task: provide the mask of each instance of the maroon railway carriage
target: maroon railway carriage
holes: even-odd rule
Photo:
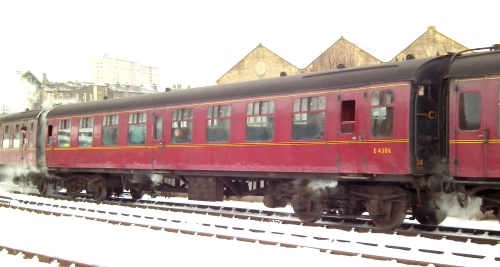
[[[290,203],[298,217],[305,222],[313,222],[324,216],[359,216],[366,211],[377,226],[388,229],[398,227],[409,212],[421,223],[438,225],[446,217],[445,211],[439,209],[435,197],[438,193],[470,190],[475,193],[494,198],[498,191],[487,191],[492,182],[476,186],[465,177],[458,177],[464,165],[449,166],[450,158],[463,165],[459,153],[461,140],[470,141],[470,136],[452,137],[455,114],[469,118],[470,108],[460,111],[458,101],[475,104],[477,87],[463,96],[455,96],[451,89],[456,82],[467,84],[471,72],[483,79],[483,84],[498,81],[498,52],[488,52],[475,63],[486,62],[477,74],[468,68],[475,67],[466,62],[473,56],[445,56],[281,77],[262,80],[131,97],[57,106],[41,114],[39,125],[46,125],[45,131],[39,131],[39,162],[46,162],[47,172],[35,182],[43,192],[49,183],[66,189],[70,197],[84,190],[91,192],[98,201],[130,189],[133,198],[140,198],[142,194],[165,195],[174,192],[187,193],[189,200],[222,201],[225,196],[262,196],[267,207],[282,207]],[[491,134],[481,126],[472,129],[465,128],[463,134],[475,131],[475,137],[492,144]],[[0,127],[16,124],[0,116]],[[484,99],[491,105],[487,112],[497,107],[498,100]],[[4,161],[10,149],[0,149],[0,159]],[[498,202],[490,201],[487,208],[498,211]],[[490,175],[495,167],[488,168]],[[487,177],[466,175],[478,178]]]
[[[1,142],[0,149],[0,181],[7,177],[16,176],[17,178],[38,173],[34,170],[44,169],[45,163],[39,160],[41,156],[36,152],[44,150],[37,141],[37,137],[43,129],[39,127],[39,120],[43,110],[34,110],[0,116],[0,138]],[[30,182],[28,179],[21,182],[26,183]],[[13,181],[17,183],[22,181]]]
[[[466,192],[468,197],[482,197],[482,211],[492,210],[500,220],[499,208],[500,204],[500,45],[495,45],[493,51],[487,53],[459,54],[452,58],[450,70],[446,77],[449,81],[449,159],[450,173],[449,180],[452,180],[455,190]]]

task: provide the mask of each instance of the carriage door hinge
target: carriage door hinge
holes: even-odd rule
[[[458,164],[458,160],[456,157],[454,160],[454,165],[457,166]]]
[[[456,93],[457,92],[459,91],[458,85],[455,85],[455,89],[454,87]]]

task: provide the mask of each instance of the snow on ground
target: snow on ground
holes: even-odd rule
[[[333,255],[305,248],[288,248],[207,237],[189,235],[129,226],[120,226],[73,217],[58,217],[5,208],[0,208],[0,245],[41,253],[88,263],[98,266],[153,266],[177,264],[192,266],[198,265],[227,264],[242,266],[266,265],[301,266],[331,262],[342,265],[347,264],[351,266],[361,265],[368,266],[408,266],[394,261],[390,262],[367,259],[360,257]],[[467,209],[458,209],[452,206],[446,208],[454,217],[448,217],[442,225],[471,228],[500,230],[500,224],[496,220],[478,221],[478,203],[471,202]],[[185,198],[159,198],[159,200],[208,205],[223,205],[233,207],[291,212],[294,210],[289,206],[278,209],[268,209],[261,203],[230,201],[215,203],[196,201],[190,201]],[[57,264],[40,263],[35,260],[22,260],[20,255],[14,256],[6,254],[5,250],[0,252],[0,266],[57,266]]]
[[[184,234],[153,230],[139,227],[114,225],[72,217],[57,217],[50,215],[39,215],[34,213],[11,209],[0,208],[0,218],[5,218],[0,221],[0,244],[36,252],[73,259],[98,266],[151,266],[184,264],[190,266],[224,264],[234,264],[238,266],[275,265],[303,266],[316,263],[320,264],[331,261],[338,263],[344,263],[374,266],[405,266],[394,262],[386,262],[354,257],[333,255],[306,248],[288,248],[221,239],[214,237],[193,236]],[[0,256],[0,266],[10,266],[1,261],[5,258]]]
[[[271,265],[292,266],[301,266],[333,262],[337,265],[349,264],[349,266],[363,265],[368,266],[407,266],[396,262],[378,261],[359,257],[332,255],[305,248],[288,248],[221,239],[214,237],[195,236],[154,230],[138,227],[113,225],[101,222],[72,217],[57,217],[50,215],[41,215],[29,212],[5,208],[0,208],[0,246],[3,245],[75,260],[99,266],[153,266],[179,264],[191,266],[200,265],[230,264],[240,266]],[[450,218],[445,221],[445,225],[460,225],[464,227],[475,228],[500,229],[498,221],[479,221]],[[47,264],[39,263],[34,260],[20,261],[20,256],[5,255],[5,251],[0,253],[0,266],[51,266]],[[265,209],[262,203],[252,203],[232,201],[226,201],[225,205],[239,207],[245,206],[249,208]],[[210,204],[202,202],[191,201],[181,198],[171,198],[167,201],[198,203]],[[291,211],[289,207],[278,210]]]

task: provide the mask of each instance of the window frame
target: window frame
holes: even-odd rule
[[[101,137],[101,142],[102,146],[115,146],[118,144],[119,130],[119,115],[117,114],[111,114],[103,116],[102,128]],[[109,140],[114,141],[111,143],[105,142],[105,141],[108,136],[112,136]],[[111,128],[112,129],[111,134],[108,132]]]
[[[173,109],[171,115],[171,125],[170,140],[172,144],[192,143],[193,123],[194,112],[193,108],[179,108],[177,109]],[[180,130],[182,134],[182,138],[176,138],[175,133],[176,128]]]
[[[369,133],[371,138],[391,138],[394,134],[395,95],[395,89],[384,89],[382,90],[375,90],[371,92],[370,96],[370,129]],[[374,96],[376,92],[378,95],[378,103],[374,103]],[[375,112],[378,112],[375,119]],[[392,95],[389,99],[388,95]],[[384,115],[384,118],[379,118]],[[382,110],[384,111],[382,116]]]
[[[84,118],[80,118],[79,122],[78,137],[78,146],[81,147],[92,147],[93,145],[93,133],[94,121],[94,117],[82,117]]]
[[[135,112],[129,114],[128,127],[128,136],[127,141],[128,145],[143,145],[146,143],[147,131],[147,112]],[[132,142],[132,139],[135,138],[136,133],[135,130],[138,129],[140,130],[136,132],[141,134],[139,137],[142,137],[142,142]]]
[[[251,102],[247,103],[246,119],[245,130],[245,142],[251,142],[272,141],[274,137],[274,129],[275,107],[275,102],[271,100],[269,101],[261,101]]]
[[[71,119],[60,119],[59,121],[58,119],[57,139],[57,147],[69,147],[70,145],[71,124]],[[67,137],[67,140],[63,140],[62,136],[63,137]],[[63,133],[65,134],[60,134]]]
[[[207,143],[225,143],[230,141],[231,131],[231,105],[215,105],[207,107],[206,126],[206,137],[205,139]]]
[[[295,98],[292,103],[292,122],[291,137],[293,141],[312,140],[323,140],[324,136],[326,111],[326,95],[317,95],[315,96],[310,96]]]

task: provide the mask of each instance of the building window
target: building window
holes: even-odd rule
[[[131,145],[145,144],[146,130],[146,113],[134,113],[129,115],[128,141],[128,144]]]
[[[353,100],[346,100],[348,101],[343,101],[341,102],[340,123],[340,132],[343,133],[354,133],[355,119],[355,101]]]
[[[58,124],[58,147],[69,147],[70,143],[70,136],[71,122],[68,118],[67,120],[60,120]]]
[[[207,112],[207,121],[206,142],[225,142],[229,141],[230,137],[230,126],[231,106],[227,105],[215,106],[208,107]]]
[[[255,102],[247,104],[246,121],[246,141],[269,141],[273,139],[274,131],[274,118],[273,114],[275,110],[275,105],[274,101],[263,101],[261,102]]]
[[[102,145],[107,146],[112,146],[117,145],[118,133],[118,115],[112,115],[108,116],[104,116],[103,120],[102,137]]]
[[[91,116],[87,118],[82,118],[80,119],[79,132],[78,138],[79,144],[80,147],[85,146],[92,146],[93,136],[93,128],[94,120]]]
[[[171,141],[173,144],[178,143],[190,143],[192,136],[192,125],[193,113],[192,109],[176,109],[172,111]]]
[[[318,97],[309,97],[294,99],[293,105],[292,124],[292,140],[317,140],[323,138],[325,110],[326,101],[325,97],[322,96]]]
[[[8,125],[4,127],[3,135],[2,148],[9,148],[10,144],[10,128]]]
[[[459,96],[459,126],[460,130],[477,130],[480,128],[481,120],[481,92],[473,92],[471,93],[464,93]]]
[[[392,136],[393,130],[393,124],[394,94],[393,90],[383,90],[379,91],[373,91],[371,99],[371,109],[370,130],[371,137],[388,137]]]

